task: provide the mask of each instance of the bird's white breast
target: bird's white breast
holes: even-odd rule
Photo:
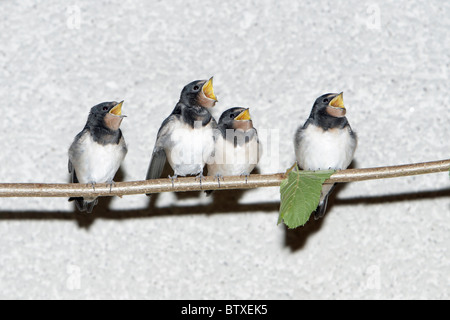
[[[193,129],[193,128],[186,124],[179,124],[174,130],[170,137],[170,141],[165,146],[165,150],[167,158],[176,175],[182,176],[193,175],[201,173],[205,165],[209,160],[213,153],[214,149],[214,131],[210,125]]]
[[[216,140],[214,156],[214,161],[208,165],[208,175],[213,176],[217,175],[228,176],[247,175],[251,173],[259,162],[261,151],[257,136],[255,134],[249,142],[235,145],[233,140],[225,140],[221,134]]]
[[[302,130],[298,133],[296,149],[296,155],[297,161],[300,167],[305,170],[328,170],[329,168],[337,170],[346,169],[352,161],[356,147],[356,140],[352,135],[349,127],[342,129],[334,129],[324,130],[321,128],[310,124],[306,129]]]
[[[126,154],[123,144],[113,144],[101,145],[93,140],[90,134],[85,134],[79,141],[76,153],[71,150],[70,155],[71,161],[75,169],[79,183],[106,183],[112,181]]]

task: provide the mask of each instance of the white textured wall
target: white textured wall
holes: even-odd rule
[[[280,163],[272,164],[266,160],[260,167],[263,174],[284,170],[293,163],[292,137],[297,127],[304,122],[316,97],[327,92],[344,91],[349,120],[361,139],[356,156],[356,167],[380,166],[449,158],[450,5],[448,1],[413,2],[409,1],[262,1],[147,1],[116,0],[88,1],[0,1],[0,97],[1,101],[0,182],[68,182],[67,150],[74,136],[82,129],[91,106],[104,101],[125,99],[123,131],[130,150],[123,166],[124,180],[143,180],[157,131],[162,120],[171,112],[185,83],[214,75],[216,91],[220,101],[215,110],[216,117],[229,106],[250,106],[257,128],[280,130]],[[143,195],[102,201],[94,215],[86,218],[75,213],[66,199],[0,199],[0,298],[218,298],[222,299],[387,298],[450,298],[450,261],[449,257],[450,181],[447,173],[425,176],[349,184],[340,191],[325,220],[291,232],[277,225],[279,195],[277,188],[218,195],[212,199],[164,194],[151,206]]]

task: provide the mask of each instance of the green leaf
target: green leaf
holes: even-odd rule
[[[288,179],[283,180],[280,187],[281,199],[281,203],[280,214],[278,224],[284,222],[289,228],[294,229],[305,225],[309,219],[312,213],[316,210],[320,200],[321,192],[323,183],[333,175],[336,171],[319,171],[315,172],[307,171],[291,170],[288,175]]]

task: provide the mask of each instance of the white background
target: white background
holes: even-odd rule
[[[0,182],[68,183],[67,150],[75,135],[83,128],[90,108],[99,102],[125,99],[124,112],[128,117],[121,126],[130,149],[123,166],[122,179],[129,181],[144,179],[159,125],[171,112],[185,83],[215,75],[215,89],[220,102],[213,112],[217,118],[227,107],[250,107],[256,128],[275,131],[279,136],[279,154],[267,154],[259,169],[263,173],[282,172],[295,161],[292,142],[295,129],[304,123],[316,98],[323,93],[344,91],[349,121],[360,137],[355,166],[361,168],[445,159],[449,157],[449,140],[450,4],[446,1],[413,2],[409,1],[240,1],[134,1],[129,0],[75,1],[20,1],[4,0],[0,2],[0,97],[1,101]],[[277,224],[279,200],[278,188],[217,194],[212,199],[202,196],[163,194],[150,204],[145,195],[102,200],[91,217],[78,216],[66,199],[0,199],[0,298],[64,298],[243,299],[450,298],[449,239],[450,181],[447,173],[349,184],[339,190],[325,219],[292,232]]]

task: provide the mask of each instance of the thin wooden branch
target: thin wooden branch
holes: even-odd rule
[[[194,178],[180,178],[173,183],[170,179],[162,179],[145,181],[127,182],[118,183],[111,188],[105,184],[97,184],[94,190],[91,186],[76,184],[0,184],[0,197],[94,197],[136,195],[142,194],[170,192],[179,192],[211,190],[252,189],[264,187],[275,187],[280,186],[281,182],[286,178],[286,174],[274,174],[270,175],[251,175],[247,180],[243,177],[227,177],[219,181],[211,177],[207,177],[201,183]],[[324,183],[339,183],[392,178],[450,171],[450,159],[448,160],[397,166],[363,169],[352,169],[339,171],[334,174]]]

